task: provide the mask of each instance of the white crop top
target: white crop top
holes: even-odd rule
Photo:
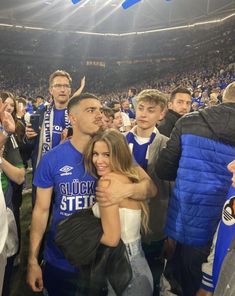
[[[120,221],[121,225],[121,238],[125,244],[133,242],[139,239],[140,239],[141,215],[141,209],[137,210],[125,208],[119,208]],[[95,203],[92,208],[93,212],[95,216],[100,218],[100,214],[99,207],[98,203]]]

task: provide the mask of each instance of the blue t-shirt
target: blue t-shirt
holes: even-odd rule
[[[41,110],[45,109],[45,106],[42,102],[42,104],[38,105],[37,110]]]
[[[54,147],[58,145],[60,143],[61,139],[61,135],[62,131],[66,128],[65,119],[65,110],[67,109],[57,110],[59,109],[54,109],[53,129],[52,138],[52,147]]]
[[[64,269],[71,272],[75,272],[76,268],[70,265],[64,257],[63,253],[58,249],[54,243],[54,239],[56,226],[59,222],[75,212],[88,207],[94,203],[96,182],[94,178],[85,172],[83,161],[83,155],[74,148],[74,147],[69,140],[64,143],[59,145],[47,153],[41,160],[35,174],[34,182],[33,182],[36,187],[45,188],[53,187],[55,196],[53,201],[52,218],[51,224],[47,236],[45,251],[44,256],[46,261],[55,266],[61,269]]]

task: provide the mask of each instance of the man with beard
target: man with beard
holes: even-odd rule
[[[192,102],[191,101],[191,94],[189,90],[180,86],[172,91],[168,105],[168,110],[164,118],[159,124],[157,127],[160,133],[168,137],[170,137],[171,132],[173,129],[178,119],[184,115],[190,112]]]
[[[103,199],[105,203],[105,192],[99,194],[99,187],[95,188],[95,178],[86,172],[83,161],[83,154],[90,139],[102,126],[102,107],[100,101],[96,96],[87,93],[74,97],[69,101],[68,108],[68,114],[73,130],[73,134],[70,140],[66,141],[50,151],[43,157],[37,169],[34,180],[34,184],[37,188],[37,194],[36,203],[33,211],[30,235],[30,245],[28,263],[28,274],[27,281],[33,291],[38,292],[43,291],[49,295],[64,296],[87,295],[82,284],[84,284],[79,276],[79,271],[66,260],[63,254],[54,243],[55,232],[57,224],[70,215],[93,204],[95,197]],[[155,195],[155,187],[153,188],[149,177],[144,172],[140,176],[140,182],[135,184],[122,184],[115,182],[115,176],[109,176],[110,184],[104,191],[108,190],[108,197],[115,195],[115,200],[126,197],[139,198],[143,199]],[[48,233],[44,255],[45,263],[43,273],[38,261],[38,255],[43,236],[46,229],[51,201],[53,206],[52,217],[50,228]],[[52,201],[52,192],[55,191],[55,196]]]
[[[207,259],[210,249],[213,237],[220,218],[223,205],[225,201],[226,194],[230,185],[231,174],[226,170],[226,166],[235,158],[235,82],[232,82],[226,89],[223,95],[223,103],[219,105],[196,112],[191,113],[184,116],[178,120],[172,132],[166,147],[161,151],[155,167],[157,175],[162,179],[176,182],[173,191],[169,204],[165,232],[167,236],[176,241],[176,247],[171,263],[175,278],[182,288],[182,296],[194,296],[199,288],[202,277],[201,266]]]

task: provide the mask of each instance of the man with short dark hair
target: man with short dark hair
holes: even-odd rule
[[[37,110],[41,110],[45,108],[44,102],[45,104],[45,98],[43,96],[39,95],[37,96],[36,97],[36,102]]]
[[[110,201],[104,196],[106,191],[109,198],[113,198],[115,194],[115,203],[126,197],[128,198],[143,199],[154,195],[156,190],[149,177],[140,169],[140,183],[130,184],[121,184],[115,177],[115,173],[108,177],[110,181],[110,185],[106,188],[95,188],[95,178],[86,172],[83,161],[83,154],[90,139],[102,126],[102,106],[98,98],[91,94],[82,94],[71,99],[68,105],[68,114],[73,130],[73,134],[71,139],[49,151],[42,159],[37,169],[34,180],[34,184],[37,188],[37,197],[35,206],[33,212],[30,233],[30,243],[28,263],[28,274],[27,281],[33,291],[38,292],[47,290],[48,294],[54,296],[73,296],[78,295],[83,296],[88,294],[83,291],[77,268],[71,266],[62,253],[57,247],[54,242],[55,233],[57,224],[70,215],[93,204],[95,197],[101,198],[100,203],[110,204]],[[47,226],[49,210],[52,198],[52,191],[56,192],[52,202],[53,208],[52,220],[47,238],[45,251],[44,255],[46,263],[42,274],[42,270],[38,262],[38,254],[43,235]],[[117,184],[119,190],[115,189]]]
[[[170,137],[171,132],[173,129],[178,119],[184,115],[190,112],[191,106],[191,95],[190,91],[186,88],[180,87],[178,87],[172,91],[168,104],[168,110],[163,120],[159,123],[158,128],[159,132],[164,135],[168,137]]]
[[[119,110],[122,118],[122,126],[120,127],[120,131],[122,132],[126,132],[130,130],[131,128],[131,122],[129,116],[125,113],[121,111],[121,105],[119,101],[112,101],[111,103],[110,101],[109,107],[116,110]]]
[[[130,119],[133,120],[135,119],[135,114],[130,108],[130,104],[128,99],[123,99],[121,102],[121,111],[127,114]]]
[[[107,107],[103,107],[102,120],[102,129],[104,130],[112,127],[113,121],[113,110],[111,108]]]
[[[68,114],[73,130],[73,134],[70,141],[67,141],[46,153],[42,158],[35,174],[34,184],[37,188],[37,196],[35,206],[33,210],[30,234],[30,243],[28,267],[28,282],[34,292],[42,291],[44,287],[50,295],[63,296],[76,294],[77,286],[79,283],[78,272],[76,268],[68,263],[63,254],[57,247],[54,242],[56,226],[59,222],[76,211],[90,206],[93,204],[95,196],[95,178],[86,173],[83,163],[83,153],[84,149],[92,135],[98,131],[102,124],[101,120],[102,116],[102,107],[98,98],[90,94],[84,94],[80,96],[72,98],[68,105]],[[42,275],[42,271],[37,259],[43,235],[46,229],[51,201],[53,207],[52,220],[46,242],[44,257],[46,264]],[[56,192],[52,201],[52,192]]]
[[[121,113],[122,112],[118,109],[112,109],[113,113],[112,128],[116,129],[116,130],[120,131],[120,129],[123,125],[123,121]]]

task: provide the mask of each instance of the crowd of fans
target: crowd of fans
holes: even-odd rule
[[[73,76],[73,87],[75,90],[82,76],[86,76],[86,90],[101,96],[103,100],[109,101],[115,99],[120,99],[126,96],[126,93],[129,87],[134,86],[139,91],[148,88],[156,88],[166,93],[170,93],[172,89],[179,85],[185,86],[193,92],[197,88],[202,92],[207,91],[209,95],[212,90],[218,87],[223,90],[227,84],[234,80],[234,49],[229,50],[213,51],[202,56],[195,56],[193,60],[189,59],[184,59],[168,62],[168,65],[157,66],[153,65],[122,65],[124,66],[111,65],[101,69],[96,67],[88,67],[84,65],[78,66],[75,70],[75,66],[68,63],[61,64],[58,60],[53,62],[40,60],[37,62],[30,59],[23,62],[16,62],[10,58],[1,62],[2,66],[0,72],[1,81],[0,82],[0,89],[11,91],[18,97],[22,95],[26,97],[30,97],[35,98],[38,94],[48,98],[47,73],[52,72],[56,68],[62,68],[68,70]],[[156,66],[158,71],[156,74]]]
[[[230,183],[231,173],[235,174],[232,162],[235,158],[234,137],[235,74],[234,49],[231,45],[231,30],[225,24],[225,32],[216,26],[213,42],[208,42],[210,31],[206,32],[183,51],[174,51],[174,46],[180,47],[184,33],[179,34],[167,44],[160,46],[160,53],[156,60],[152,46],[146,63],[137,63],[139,56],[144,61],[137,43],[133,55],[122,59],[123,63],[118,63],[121,57],[114,53],[116,60],[108,59],[103,66],[88,66],[82,59],[75,63],[71,57],[75,55],[73,46],[68,49],[65,41],[60,49],[53,49],[53,42],[44,47],[45,43],[37,38],[28,45],[24,44],[15,49],[14,38],[7,40],[2,51],[0,77],[0,97],[5,104],[0,103],[0,164],[4,178],[0,195],[1,207],[5,196],[5,204],[13,212],[19,239],[21,230],[19,217],[25,169],[31,159],[34,178],[32,197],[33,215],[32,219],[28,271],[28,282],[33,291],[42,291],[44,287],[54,295],[67,295],[65,291],[80,291],[86,295],[91,287],[78,287],[77,270],[55,244],[56,227],[59,221],[81,209],[92,205],[95,195],[100,205],[101,217],[104,236],[97,241],[115,249],[121,237],[127,250],[130,262],[128,282],[133,281],[126,289],[134,295],[157,295],[159,280],[156,276],[156,253],[168,252],[167,247],[173,248],[175,252],[172,256],[166,255],[167,265],[161,264],[161,275],[171,284],[169,272],[177,282],[178,296],[204,295],[202,290],[213,291],[218,281],[207,280],[199,291],[202,275],[201,266],[206,260]],[[9,295],[10,279],[14,261],[20,250],[20,246],[13,242],[12,252],[8,253],[4,241],[1,246],[0,286],[3,290],[4,296]],[[126,222],[121,225],[115,220],[119,207],[131,210],[140,210],[140,215],[132,226],[136,229],[134,245],[129,240],[133,235],[129,232],[115,236]],[[53,218],[46,246],[45,282],[43,282],[39,259],[43,253],[40,247],[47,224],[51,203],[53,208]],[[94,171],[102,178],[108,166],[110,189],[105,189],[99,184],[95,191]],[[151,235],[146,235],[146,246],[143,238],[141,247],[140,232],[141,225],[147,230],[151,227]],[[95,288],[107,291],[106,276],[101,273],[103,277]],[[191,258],[197,258],[198,265],[185,273]],[[109,281],[115,292],[119,290],[115,276]],[[61,54],[66,50],[70,57],[61,64]],[[101,208],[118,203],[116,208],[110,212]],[[149,202],[150,208],[149,213],[144,198],[158,196]],[[196,168],[210,177],[198,178]],[[176,181],[168,211],[172,181]],[[185,265],[180,272],[174,268],[181,265],[181,254]],[[137,169],[133,169],[131,153],[135,157]],[[163,59],[163,53],[169,46],[168,59]],[[92,140],[92,136],[102,128],[103,132]],[[147,275],[145,280],[136,280],[140,274]],[[119,150],[115,150],[116,144],[121,146],[126,155]],[[3,231],[5,240],[7,236],[6,222]],[[212,277],[212,271],[206,266],[205,271]],[[96,208],[93,214],[99,218],[100,212]],[[122,137],[121,132],[125,135],[130,151]],[[196,255],[195,249],[203,252],[203,256]],[[196,178],[201,185],[191,185]],[[182,150],[190,160],[185,162]],[[179,185],[180,181],[188,190],[183,190]],[[200,54],[203,45],[207,53]],[[203,198],[198,204],[198,194]],[[218,205],[214,201],[215,195],[218,199]],[[198,37],[199,29],[193,32]],[[53,189],[56,196],[52,200]],[[180,219],[175,218],[180,211]],[[122,168],[128,159],[129,164]],[[211,212],[208,217],[208,204]],[[221,120],[224,115],[226,124]],[[199,157],[195,162],[195,153]],[[186,166],[190,174],[185,173]],[[181,272],[184,278],[178,278]],[[99,146],[100,142],[107,144]],[[74,163],[80,163],[75,168]],[[117,173],[119,177],[111,175]]]
[[[233,74],[232,70],[220,69],[219,77],[228,72],[231,76],[219,85],[215,74],[212,81],[200,86],[201,78],[196,79],[193,90],[182,85],[177,87],[168,95],[157,89],[148,88],[138,93],[135,87],[129,89],[126,98],[101,102],[97,96],[89,93],[82,93],[86,85],[85,77],[81,79],[81,85],[75,93],[71,92],[71,77],[66,71],[56,70],[49,79],[50,102],[38,95],[35,102],[31,99],[21,97],[17,99],[9,92],[1,92],[0,112],[2,127],[0,143],[4,143],[1,152],[2,186],[1,203],[4,199],[14,225],[8,222],[9,234],[5,231],[6,222],[2,228],[4,235],[1,257],[0,284],[4,296],[9,294],[13,265],[20,252],[20,210],[25,169],[30,158],[33,169],[32,213],[27,282],[34,292],[46,291],[51,295],[75,295],[79,291],[79,295],[104,295],[114,290],[116,294],[145,295],[159,295],[159,274],[162,278],[161,291],[175,291],[178,296],[201,296],[208,291],[212,293],[216,287],[218,279],[202,278],[202,264],[206,262],[214,233],[216,229],[230,184],[231,173],[235,173],[233,168],[234,152],[234,82],[228,84]],[[53,208],[51,222],[44,249],[42,242],[51,208]],[[109,186],[103,186],[103,179],[95,186],[94,174],[109,179]],[[209,265],[204,268],[209,277],[216,276]],[[90,224],[93,216],[101,218],[102,224]],[[92,205],[95,196],[98,202],[93,205],[92,212],[81,210]],[[94,227],[98,232],[101,226],[102,235],[94,239]],[[226,242],[228,246],[234,239],[233,232]],[[228,203],[226,214],[234,216]],[[40,265],[42,253],[45,261],[43,270]],[[198,170],[203,174],[208,174],[208,178],[198,176]],[[190,180],[197,178],[197,187]],[[86,242],[87,250],[84,249],[82,236]],[[58,223],[69,216],[65,224]],[[212,259],[212,264],[218,265],[217,259]],[[117,213],[124,208],[124,216]],[[147,206],[146,197],[152,197]],[[133,168],[132,157],[137,161]],[[220,234],[217,244],[221,247]],[[191,112],[198,109],[205,109],[200,112]],[[230,161],[229,172],[225,168]],[[162,253],[167,260],[165,266]],[[191,259],[198,263],[191,265]],[[81,273],[77,276],[77,266]],[[224,116],[225,122],[219,121]],[[4,204],[0,209],[4,212]],[[222,259],[227,255],[223,252]],[[102,265],[102,271],[97,271]],[[106,284],[107,278],[111,284]],[[182,181],[183,187],[178,186]],[[228,199],[234,198],[229,194]]]

